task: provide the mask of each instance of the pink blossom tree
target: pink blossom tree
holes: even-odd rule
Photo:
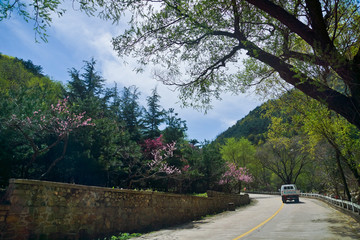
[[[246,183],[250,183],[253,179],[251,175],[246,167],[239,167],[234,163],[229,163],[228,161],[227,165],[227,169],[225,173],[222,176],[219,182],[220,185],[223,185],[227,187],[229,192],[238,186],[239,188],[238,187],[239,191],[241,188],[241,184],[242,182]]]
[[[58,101],[57,105],[51,105],[50,111],[44,111],[38,110],[33,112],[31,116],[18,116],[13,114],[7,124],[22,134],[33,151],[31,159],[22,173],[24,178],[27,173],[29,168],[37,159],[40,155],[45,153],[56,146],[63,141],[63,148],[61,156],[52,161],[46,172],[41,175],[41,178],[48,174],[55,165],[62,159],[63,159],[66,153],[68,142],[70,132],[80,127],[87,126],[94,126],[95,124],[91,122],[91,118],[85,118],[85,112],[78,114],[71,112],[67,104],[68,102],[68,97]],[[55,140],[50,143],[38,142],[38,138],[45,135],[50,135],[55,136]]]
[[[173,153],[177,150],[176,146],[176,142],[168,143],[164,143],[162,134],[160,136],[154,139],[146,139],[142,145],[143,153],[145,160],[149,162],[146,164],[142,164],[142,168],[137,168],[135,172],[132,173],[131,178],[132,178],[129,184],[129,188],[133,187],[133,183],[142,182],[143,184],[146,180],[151,179],[155,180],[164,179],[170,180],[171,179],[176,181],[181,179],[182,174],[188,171],[189,166],[185,166],[181,168],[170,164],[169,161],[173,158],[177,158],[181,157]]]
[[[143,145],[142,143],[144,155],[147,155],[144,157],[152,158],[153,156],[153,152],[156,151],[156,150],[164,147],[163,139],[163,135],[161,135],[157,138],[153,139],[145,139]]]
[[[148,165],[149,166],[151,170],[153,170],[166,173],[167,175],[176,174],[180,174],[181,170],[174,166],[169,165],[166,161],[168,158],[173,157],[174,152],[176,149],[175,145],[177,144],[175,142],[164,145],[162,145],[152,151],[153,159]]]

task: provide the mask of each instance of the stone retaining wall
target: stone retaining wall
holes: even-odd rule
[[[0,239],[7,240],[46,239],[67,239],[71,240],[100,238],[121,232],[140,232],[157,229],[190,221],[206,215],[226,210],[229,205],[241,206],[250,202],[248,195],[233,195],[209,192],[207,198],[185,195],[170,194],[142,191],[125,190],[68,184],[33,180],[11,179],[5,201],[6,204],[0,205]]]

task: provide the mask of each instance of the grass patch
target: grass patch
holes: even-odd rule
[[[204,193],[195,193],[191,195],[193,196],[204,197],[208,197],[207,193],[206,192]]]
[[[130,239],[135,237],[139,237],[143,234],[138,233],[134,233],[130,234],[131,233],[122,233],[118,236],[112,236],[108,238],[104,238],[103,240],[125,240]]]

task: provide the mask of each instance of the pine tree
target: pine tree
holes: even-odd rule
[[[175,141],[176,142],[185,137],[186,131],[187,130],[186,121],[178,117],[178,113],[175,113],[173,108],[171,108],[167,111],[166,115],[165,120],[167,126],[166,127],[163,131],[164,138],[165,142],[170,143]]]
[[[133,86],[128,87],[124,87],[120,97],[120,120],[124,122],[126,128],[130,134],[132,140],[136,141],[140,140],[141,136],[141,131],[142,127],[141,120],[142,112],[142,108],[139,104],[138,101],[140,94],[137,87]]]
[[[80,111],[86,111],[88,115],[92,116],[94,118],[104,117],[105,114],[108,107],[107,104],[110,97],[108,89],[104,88],[104,84],[105,80],[95,68],[96,62],[93,58],[89,61],[84,61],[85,64],[83,68],[85,72],[81,73],[78,69],[72,68],[69,72],[71,79],[68,86],[69,91],[68,93],[71,102],[76,102],[80,109]]]
[[[145,127],[146,127],[145,134],[146,138],[150,138],[152,139],[159,136],[162,133],[159,129],[160,124],[164,122],[165,120],[165,110],[160,108],[162,107],[159,105],[160,99],[160,95],[158,95],[156,87],[152,92],[151,96],[147,97],[147,105],[148,109],[146,110],[145,111],[144,119],[143,119]]]

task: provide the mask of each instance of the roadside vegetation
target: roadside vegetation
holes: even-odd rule
[[[139,237],[142,235],[139,233],[121,233],[120,235],[116,236],[112,236],[109,238],[105,238],[101,240],[126,240],[137,237]]]

